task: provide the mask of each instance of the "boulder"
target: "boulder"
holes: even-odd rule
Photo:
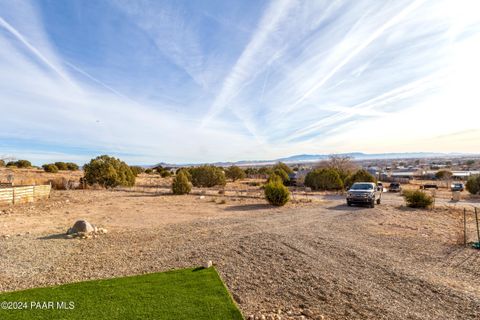
[[[67,234],[75,234],[82,233],[86,234],[90,233],[95,232],[95,227],[87,221],[85,220],[79,220],[75,222],[75,224],[69,230],[68,228]]]

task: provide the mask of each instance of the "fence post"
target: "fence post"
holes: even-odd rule
[[[466,208],[464,208],[464,246],[467,246],[467,239],[466,224]]]
[[[478,242],[480,245],[480,231],[478,219],[477,209],[475,206],[475,216],[476,222],[477,236]]]
[[[15,202],[15,187],[12,187],[12,196],[13,194],[12,203],[14,206]]]

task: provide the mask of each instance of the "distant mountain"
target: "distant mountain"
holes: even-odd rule
[[[400,153],[388,153],[370,154],[359,152],[354,152],[352,153],[347,153],[335,154],[339,156],[348,156],[355,160],[364,160],[401,159],[424,158],[454,157],[471,155],[473,154],[455,153],[444,153],[422,152]],[[306,163],[319,161],[328,158],[331,154],[302,154],[300,155],[295,155],[288,157],[270,160],[245,160],[233,162],[225,162],[207,163],[209,164],[219,166],[229,166],[233,165],[244,166],[257,166],[273,164],[277,162],[294,163]],[[189,166],[198,165],[201,163],[169,164],[164,162],[148,167],[154,167],[158,166],[167,167]]]
[[[357,160],[380,159],[397,159],[420,158],[430,158],[448,156],[448,154],[440,153],[389,153],[373,154],[369,154],[358,152],[348,153],[335,154],[341,156],[351,157],[353,159]],[[331,155],[323,155],[295,155],[290,157],[278,159],[277,161],[287,162],[294,161],[315,161],[325,159]]]

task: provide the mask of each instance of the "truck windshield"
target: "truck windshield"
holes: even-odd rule
[[[356,183],[350,188],[353,190],[369,190],[373,189],[373,185],[372,184],[360,183]]]

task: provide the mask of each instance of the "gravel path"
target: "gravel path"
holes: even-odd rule
[[[245,316],[265,315],[267,319],[344,319],[480,319],[480,251],[456,245],[458,217],[443,211],[412,211],[384,205],[372,209],[344,206],[342,200],[333,200],[327,203],[306,207],[277,209],[262,204],[238,203],[219,208],[225,215],[192,218],[190,220],[138,228],[134,230],[116,230],[92,240],[68,239],[50,234],[24,234],[0,240],[0,292],[84,280],[159,271],[202,264],[207,258],[213,261]],[[141,209],[142,198],[135,198],[136,204]]]

